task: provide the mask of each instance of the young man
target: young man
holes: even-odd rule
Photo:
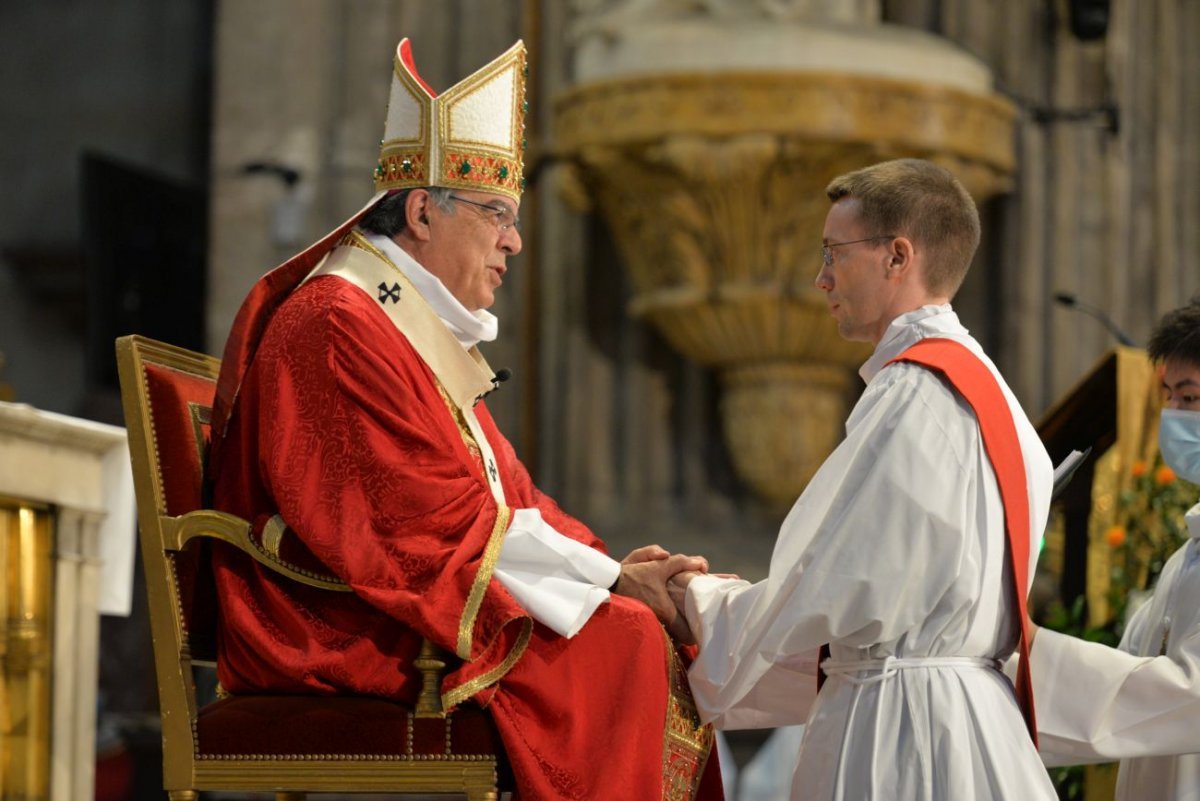
[[[377,194],[363,211],[317,244],[260,280],[243,305],[227,343],[214,411],[211,463],[215,506],[252,521],[264,547],[302,568],[337,574],[354,592],[331,593],[280,579],[238,551],[213,553],[221,610],[218,673],[228,691],[374,695],[412,702],[421,684],[413,664],[423,637],[461,659],[441,688],[446,709],[468,700],[489,709],[522,799],[720,799],[711,731],[697,721],[678,655],[655,615],[670,623],[677,614],[664,585],[676,570],[704,568],[704,562],[647,546],[618,563],[607,556],[602,542],[537,489],[481,400],[499,382],[475,346],[496,337],[498,321],[487,311],[521,242],[517,221],[522,182],[525,55],[521,43],[439,97],[417,76],[406,39],[398,47],[385,135],[375,176]]]
[[[1151,599],[1132,616],[1117,650],[1038,628],[1031,656],[1035,692],[1040,701],[1038,721],[1043,754],[1049,764],[1064,764],[1121,759],[1116,796],[1119,801],[1193,801],[1200,797],[1200,507],[1199,503],[1185,514],[1190,539],[1167,561]],[[1152,334],[1147,351],[1161,365],[1164,403],[1159,432],[1160,450],[1164,460],[1182,480],[1200,484],[1200,301],[1200,297],[1166,315]]]
[[[833,204],[826,219],[818,285],[844,338],[874,343],[875,351],[859,372],[868,385],[846,423],[846,438],[815,475],[781,527],[767,579],[756,584],[688,574],[675,577],[671,587],[701,646],[689,676],[702,717],[729,729],[808,722],[793,779],[792,798],[819,801],[874,799],[961,801],[972,799],[1055,799],[1009,681],[997,668],[1020,640],[1035,541],[1047,519],[1052,482],[1052,465],[1032,426],[997,371],[949,306],[970,264],[981,230],[972,198],[944,168],[910,159],[883,163],[834,179],[826,191]],[[816,649],[826,643],[831,656],[820,663],[827,678],[813,704]]]

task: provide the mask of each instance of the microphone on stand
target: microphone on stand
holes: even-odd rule
[[[1099,321],[1117,340],[1121,345],[1133,347],[1137,344],[1116,325],[1108,315],[1099,308],[1080,302],[1073,293],[1058,292],[1053,295],[1055,301],[1061,305],[1081,312]]]

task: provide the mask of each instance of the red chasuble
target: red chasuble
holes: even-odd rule
[[[414,701],[421,684],[412,664],[423,636],[464,660],[442,686],[447,708],[469,700],[488,709],[498,727],[522,799],[720,799],[722,795],[710,729],[700,726],[678,655],[652,612],[644,604],[614,595],[570,641],[535,622],[491,575],[513,509],[535,507],[558,532],[603,551],[604,544],[537,489],[481,402],[473,407],[483,433],[492,446],[506,504],[498,504],[485,478],[478,448],[447,388],[372,296],[338,277],[323,275],[297,288],[275,310],[244,370],[221,446],[213,450],[214,506],[251,520],[266,544],[299,565],[311,564],[336,574],[353,588],[353,593],[333,593],[290,582],[231,549],[213,555],[222,611],[218,667],[220,681],[229,692],[350,693]],[[420,301],[410,283],[398,291],[399,305]]]
[[[926,338],[909,348],[893,360],[911,362],[939,372],[972,408],[979,424],[984,445],[996,476],[1005,512],[1005,526],[1013,580],[1012,587],[1020,620],[1019,654],[1020,662],[1015,689],[1018,701],[1034,744],[1037,745],[1037,730],[1029,663],[1027,619],[1027,600],[1030,538],[1028,494],[1024,459],[1011,410],[1000,386],[990,369],[961,343],[946,338]]]

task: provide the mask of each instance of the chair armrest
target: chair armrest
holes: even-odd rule
[[[160,523],[166,549],[181,551],[189,541],[197,537],[210,537],[232,545],[275,572],[309,586],[337,592],[351,592],[349,585],[334,576],[318,574],[292,565],[261,547],[251,536],[251,526],[249,522],[234,515],[213,510],[201,509],[177,517],[160,516]]]

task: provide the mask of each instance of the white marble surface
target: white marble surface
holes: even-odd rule
[[[126,434],[123,428],[39,410],[24,404],[0,402],[0,494],[48,503],[100,516],[96,556],[102,563],[97,607],[102,614],[127,616],[130,610],[135,538],[135,503]]]

